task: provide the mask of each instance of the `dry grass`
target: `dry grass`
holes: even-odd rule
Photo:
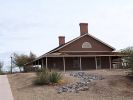
[[[96,74],[104,76],[105,79],[92,82],[89,87],[89,90],[87,91],[83,91],[79,93],[65,93],[57,94],[56,89],[55,91],[55,86],[34,86],[32,83],[33,79],[35,78],[35,74],[33,73],[21,73],[10,75],[8,75],[9,81],[11,85],[11,87],[15,100],[72,100],[70,99],[75,100],[133,100],[133,82],[128,79],[125,77],[126,73],[126,71],[122,70],[110,70],[112,71],[106,70],[90,70],[92,71],[87,71],[87,73],[92,74]],[[78,79],[68,76],[68,74],[64,74],[64,79],[61,83],[61,84],[72,83],[76,81],[78,81]]]

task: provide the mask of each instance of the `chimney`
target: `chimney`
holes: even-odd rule
[[[63,45],[64,43],[65,45],[65,36],[59,36],[59,46]]]
[[[88,23],[81,23],[79,24],[80,26],[80,36],[84,35],[84,34],[88,33]]]

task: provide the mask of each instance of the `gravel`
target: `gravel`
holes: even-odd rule
[[[57,93],[70,92],[80,93],[78,92],[80,91],[85,91],[89,90],[90,81],[91,82],[94,80],[102,80],[103,78],[103,77],[98,75],[94,75],[88,74],[84,72],[73,72],[69,74],[71,75],[69,76],[72,76],[79,79],[81,81],[77,82],[73,83],[74,84],[69,84],[61,86],[56,87]]]

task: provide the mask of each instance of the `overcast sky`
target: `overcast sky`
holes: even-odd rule
[[[6,65],[9,63],[11,53],[15,52],[28,54],[31,51],[39,56],[52,49],[58,46],[58,36],[63,34],[66,38],[66,42],[80,35],[79,30],[79,23],[84,22],[88,23],[89,30],[89,34],[90,34],[96,37],[109,44],[118,50],[133,45],[133,0],[0,0],[0,60],[5,61]]]

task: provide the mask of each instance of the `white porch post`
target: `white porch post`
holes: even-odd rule
[[[97,69],[97,59],[95,55],[95,59],[96,71]]]
[[[47,56],[46,59],[46,70],[48,68],[47,65],[48,65],[47,62]]]
[[[110,69],[111,71],[112,64],[110,55],[109,58]]]
[[[64,71],[65,73],[65,58],[63,56],[63,61]]]
[[[82,60],[80,56],[80,70],[82,70]]]

